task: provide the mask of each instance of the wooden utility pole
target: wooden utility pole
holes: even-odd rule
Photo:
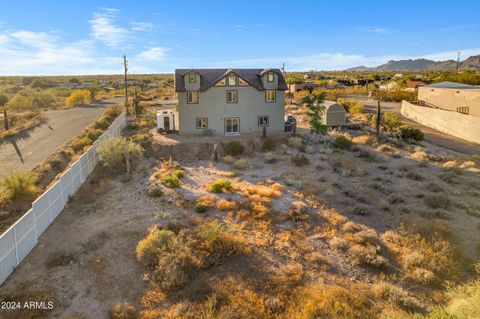
[[[376,132],[377,138],[379,135],[381,120],[381,108],[380,101],[377,101],[377,110],[376,127]]]
[[[126,111],[128,114],[128,84],[127,77],[128,67],[128,63],[126,55],[123,56],[124,64],[124,77],[125,95],[125,105]]]
[[[458,51],[457,59],[456,68],[457,74],[459,71],[460,57],[460,53],[462,52]]]

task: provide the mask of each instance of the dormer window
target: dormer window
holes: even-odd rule
[[[267,72],[267,82],[274,82],[274,74],[273,72],[269,72],[268,74]]]
[[[191,83],[196,83],[196,75],[194,73],[190,73],[189,75],[188,73],[188,82]]]
[[[233,74],[229,74],[231,75],[228,75],[227,80],[228,86],[236,86],[237,84],[237,76]]]

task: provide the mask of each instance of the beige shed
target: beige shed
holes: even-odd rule
[[[323,124],[329,126],[329,127],[342,126],[346,125],[346,112],[343,106],[335,102],[330,101],[326,101],[322,104],[325,106],[325,111],[323,119]]]

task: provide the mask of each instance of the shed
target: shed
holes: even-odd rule
[[[325,106],[325,111],[323,119],[323,124],[329,126],[329,127],[342,126],[346,125],[346,112],[343,106],[335,102],[330,101],[326,101],[322,104]]]
[[[174,131],[175,129],[175,116],[173,112],[164,111],[160,113],[157,113],[157,130],[160,131]]]

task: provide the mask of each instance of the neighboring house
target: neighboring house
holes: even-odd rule
[[[305,90],[312,90],[316,89],[320,87],[320,84],[314,83],[310,83],[307,82],[303,83],[298,83],[290,84],[289,89],[289,90],[291,93],[298,92]]]
[[[405,90],[408,91],[413,92],[417,91],[418,87],[422,85],[425,85],[425,83],[421,81],[411,80],[407,79],[405,82]]]
[[[397,82],[393,81],[387,82],[389,83],[379,85],[379,90],[389,91],[398,89],[400,88]]]
[[[480,117],[480,86],[475,86],[452,82],[441,82],[435,84],[420,86],[418,88],[418,101],[419,105],[427,106],[440,109],[453,111],[478,117]]]
[[[284,110],[285,92],[288,88],[280,69],[176,69],[175,74],[175,90],[178,94],[178,117],[176,121],[179,133],[183,135],[198,134],[235,135],[256,132],[262,132],[263,126],[267,126],[267,132],[284,132]]]

